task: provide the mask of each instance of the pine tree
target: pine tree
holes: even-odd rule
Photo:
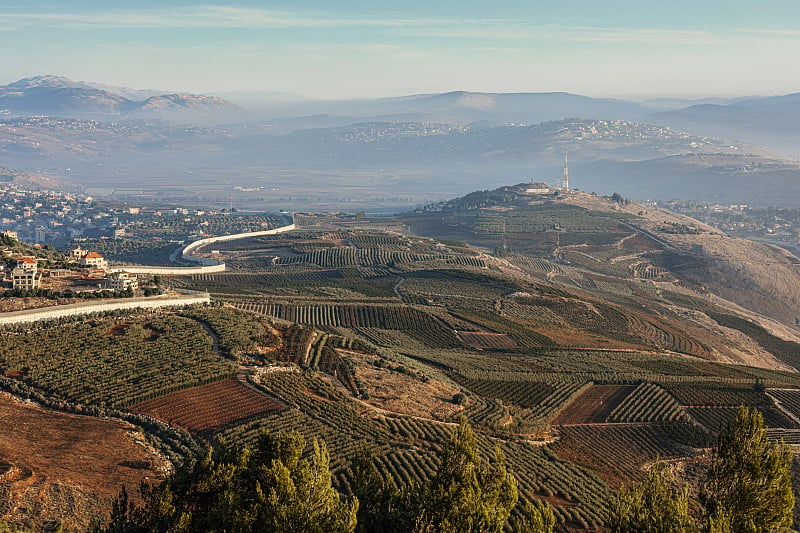
[[[684,486],[682,490],[675,489],[669,465],[659,460],[650,468],[646,481],[630,487],[621,487],[618,492],[616,501],[612,504],[610,524],[611,531],[617,533],[639,533],[643,532],[662,533],[689,533],[697,530],[689,511],[688,487]]]
[[[736,533],[777,532],[789,531],[792,524],[794,505],[790,471],[792,458],[790,450],[783,444],[771,444],[768,440],[762,415],[757,411],[741,407],[738,412],[735,421],[719,434],[717,445],[713,453],[703,497],[710,523],[714,522],[717,531],[725,531],[726,524],[729,520],[729,530]]]
[[[439,469],[424,492],[416,528],[416,532],[467,533],[484,533],[501,532],[518,498],[516,479],[506,468],[504,455],[499,448],[495,449],[494,463],[490,467],[481,457],[476,438],[464,416],[460,424],[443,450]]]
[[[334,532],[351,533],[355,530],[358,502],[355,498],[343,503],[340,495],[331,484],[330,457],[324,442],[313,440],[313,455],[308,459],[301,459],[305,441],[295,436],[284,437],[285,443],[280,435],[277,441],[282,453],[268,464],[262,464],[258,472],[259,482],[256,488],[257,500],[254,512],[255,518],[252,531],[268,533],[323,533]]]
[[[552,508],[547,501],[536,500],[527,503],[522,517],[515,528],[515,533],[552,533],[554,529],[556,522],[555,516]]]
[[[390,475],[384,481],[375,466],[372,449],[365,443],[353,461],[351,467],[351,480],[350,485],[354,495],[359,501],[357,533],[407,533],[413,530],[419,506],[420,488],[416,482],[411,481],[408,486],[400,488]]]
[[[210,449],[201,459],[187,462],[159,486],[143,491],[147,499],[146,507],[140,509],[131,506],[124,491],[115,503],[110,524],[104,531],[121,533],[160,532],[180,533],[207,532],[318,533],[351,533],[355,530],[358,501],[353,498],[343,498],[332,485],[329,454],[324,443],[315,441],[311,455],[304,459],[305,441],[299,434],[263,435],[256,450],[235,450],[222,445],[215,450]]]

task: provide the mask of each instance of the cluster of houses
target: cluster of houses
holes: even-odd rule
[[[70,251],[68,261],[73,263],[85,270],[85,277],[100,280],[100,288],[116,291],[136,291],[138,287],[138,280],[136,276],[125,271],[108,272],[108,262],[101,254],[78,247]],[[42,287],[43,270],[39,266],[38,260],[33,256],[18,254],[6,249],[3,254],[12,261],[7,270],[5,281],[12,289],[25,290],[34,290]],[[48,274],[52,277],[67,277],[74,271],[64,269],[49,269]]]
[[[118,271],[107,274],[108,263],[102,255],[96,252],[86,250],[78,246],[70,251],[70,259],[76,262],[81,267],[89,270],[89,277],[102,278],[105,282],[105,288],[116,291],[123,291],[130,290],[134,291],[138,289],[138,278],[134,275],[130,273],[122,271]]]

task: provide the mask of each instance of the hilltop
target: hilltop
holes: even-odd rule
[[[741,313],[770,330],[796,340],[793,328],[800,303],[798,259],[782,249],[727,235],[694,219],[651,206],[628,201],[617,194],[615,199],[574,191],[567,193],[530,194],[524,191],[539,185],[522,184],[490,191],[474,193],[462,198],[431,206],[403,219],[413,230],[423,235],[464,240],[498,254],[518,271],[564,285],[571,291],[576,288],[593,293],[594,298],[608,300],[659,315],[661,319],[671,316],[683,327],[700,327],[690,334],[696,338],[709,326],[707,318],[692,320],[693,313],[675,315],[676,307],[687,307],[693,311],[716,308]],[[718,330],[712,335],[722,337],[708,344],[718,344],[717,356],[753,365],[768,360],[757,346],[749,351],[725,340],[725,334]]]

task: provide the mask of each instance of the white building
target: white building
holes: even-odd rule
[[[32,271],[19,268],[15,268],[12,272],[12,285],[13,289],[27,290],[40,288],[42,273],[36,270]]]
[[[75,260],[79,260],[85,256],[88,252],[87,250],[83,249],[79,246],[77,246],[77,247],[71,250],[70,253],[70,257]]]
[[[107,278],[106,282],[107,288],[117,291],[124,291],[129,289],[135,292],[138,288],[138,279],[132,273],[121,271],[113,273]]]
[[[88,252],[79,260],[79,264],[84,267],[88,267],[96,269],[100,269],[105,270],[108,266],[107,262],[101,254],[94,252]]]
[[[26,256],[18,259],[17,262],[17,269],[21,269],[30,272],[36,272],[38,268],[38,263],[35,259],[31,257]]]

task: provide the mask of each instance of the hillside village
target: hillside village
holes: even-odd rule
[[[119,268],[110,267],[108,261],[101,254],[76,246],[66,256],[39,246],[28,247],[18,241],[16,232],[7,229],[1,234],[3,244],[8,244],[0,250],[4,264],[2,281],[3,287],[6,291],[3,296],[12,298],[17,297],[42,296],[50,298],[133,296],[140,293],[149,296],[159,292],[149,275],[134,275]]]

